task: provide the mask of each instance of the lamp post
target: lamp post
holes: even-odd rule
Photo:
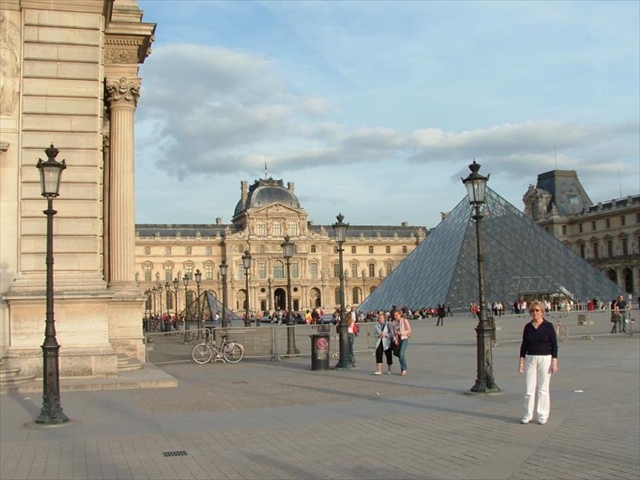
[[[188,289],[189,277],[186,272],[182,279],[185,289],[185,330],[189,330],[189,319],[190,321],[189,314],[188,293]]]
[[[227,328],[227,312],[226,314],[227,306],[227,272],[228,266],[225,260],[223,263],[219,265],[220,270],[222,278],[223,285],[222,292],[223,305],[222,310],[222,318],[221,323],[223,328]]]
[[[493,376],[491,338],[493,331],[493,326],[489,324],[487,317],[485,293],[484,264],[482,248],[481,222],[484,216],[480,210],[481,206],[485,201],[486,184],[489,178],[479,174],[480,165],[474,161],[469,166],[471,173],[462,181],[467,189],[468,198],[475,211],[474,218],[476,226],[479,302],[478,323],[476,328],[477,346],[477,377],[475,383],[470,391],[476,393],[491,393],[500,391]]]
[[[340,286],[339,290],[340,298],[340,321],[338,329],[339,331],[339,361],[335,368],[349,368],[351,364],[349,352],[348,326],[345,320],[345,292],[343,260],[343,245],[346,240],[346,233],[349,225],[343,222],[344,217],[341,213],[336,217],[338,222],[333,224],[332,227],[335,233],[336,241],[338,245],[339,263],[339,274]]]
[[[194,275],[196,281],[197,289],[197,297],[196,301],[197,303],[197,312],[198,318],[197,316],[198,337],[200,334],[201,324],[201,320],[202,314],[201,316],[200,301],[200,284],[202,277],[202,273],[198,268]]]
[[[151,331],[151,326],[152,322],[151,315],[151,290],[148,289],[143,292],[146,296],[145,307],[145,315],[143,323],[144,328],[147,332]]]
[[[47,209],[43,212],[47,217],[46,242],[46,311],[45,338],[41,347],[43,354],[43,402],[40,414],[35,421],[36,423],[50,425],[65,423],[69,421],[68,417],[63,413],[60,398],[59,369],[59,346],[56,336],[54,310],[53,263],[53,217],[57,212],[53,207],[53,199],[59,195],[59,188],[62,171],[66,168],[65,159],[58,163],[55,159],[59,152],[52,143],[50,147],[45,150],[47,157],[46,161],[39,159],[36,167],[40,170],[41,195],[47,199]]]
[[[167,319],[169,323],[170,324],[171,324],[170,303],[169,301],[170,297],[171,290],[171,286],[168,281],[166,281],[164,286],[165,290],[165,299]]]
[[[158,309],[160,318],[162,319],[164,311],[162,303],[162,299],[163,287],[161,283],[158,283],[156,286],[158,297]]]
[[[175,291],[175,297],[174,314],[174,318],[176,322],[175,328],[178,329],[177,320],[178,322],[178,315],[177,317],[178,309],[178,303],[179,283],[179,279],[178,277],[174,277],[173,284]]]
[[[250,321],[249,312],[250,308],[249,301],[249,273],[251,266],[251,256],[248,250],[245,250],[243,257],[242,255],[243,268],[245,269],[246,291],[246,301],[245,308],[246,306],[245,321],[245,327],[250,326]]]
[[[288,312],[287,319],[287,355],[294,355],[300,353],[295,344],[295,322],[292,313],[291,283],[290,264],[290,260],[293,254],[294,245],[289,236],[284,236],[284,243],[281,244],[286,262],[287,278],[287,308]]]

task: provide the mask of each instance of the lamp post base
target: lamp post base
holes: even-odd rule
[[[301,354],[298,348],[297,350],[295,339],[295,326],[292,322],[287,325],[287,356],[293,356]]]

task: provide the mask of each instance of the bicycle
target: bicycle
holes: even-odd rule
[[[557,320],[556,325],[556,334],[560,341],[564,343],[568,338],[568,330],[566,326],[562,324],[561,320]]]
[[[219,347],[212,342],[212,336],[207,329],[205,340],[194,346],[192,353],[192,357],[195,362],[199,364],[205,364],[211,361],[216,361],[220,360],[229,363],[237,363],[241,361],[244,356],[244,347],[237,342],[230,342],[227,335],[222,335],[222,339]]]

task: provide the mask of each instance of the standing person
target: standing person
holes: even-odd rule
[[[538,423],[542,425],[547,423],[550,411],[550,400],[549,389],[551,374],[558,372],[558,346],[556,334],[553,324],[545,320],[543,306],[537,299],[529,304],[529,312],[533,320],[525,325],[520,350],[519,373],[525,373],[526,387],[524,398],[524,414],[521,420],[521,424],[528,424],[534,416],[534,405]]]
[[[436,312],[437,316],[437,321],[436,326],[443,326],[444,324],[444,319],[446,315],[445,307],[443,303],[442,305],[439,304]]]
[[[353,315],[348,313],[346,317],[349,347],[349,357],[352,367],[356,367],[356,362],[354,352],[355,333],[354,329],[354,325],[356,321],[355,316],[355,311]]]
[[[619,324],[621,320],[621,316],[620,311],[618,305],[618,297],[612,301],[610,306],[611,308],[611,317],[610,319],[613,324],[610,334],[622,332],[622,328]]]
[[[627,315],[627,303],[622,295],[618,295],[616,303],[616,308],[620,315],[620,322],[619,329],[622,333],[626,333]]]
[[[376,368],[375,375],[382,375],[383,356],[383,352],[386,357],[387,369],[387,374],[391,374],[393,362],[392,347],[391,349],[393,333],[392,335],[391,327],[387,321],[385,312],[380,312],[378,315],[378,322],[375,327],[376,338],[376,342],[374,346],[376,359]]]
[[[394,343],[399,345],[399,360],[401,371],[401,376],[406,376],[407,374],[406,350],[408,345],[408,340],[412,332],[409,320],[403,317],[401,311],[396,309],[392,311],[393,324],[392,325],[393,329]]]

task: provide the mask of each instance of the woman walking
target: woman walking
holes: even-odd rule
[[[401,371],[401,376],[406,376],[407,374],[406,350],[408,346],[408,340],[412,333],[411,326],[408,319],[404,318],[401,311],[395,308],[391,313],[393,320],[393,327],[394,343],[399,346],[399,360]]]
[[[534,300],[529,306],[529,312],[532,318],[531,322],[527,323],[524,328],[520,352],[520,357],[518,371],[525,374],[526,386],[524,398],[524,414],[521,420],[521,424],[527,424],[534,418],[534,410],[539,424],[543,425],[547,423],[550,411],[550,400],[549,389],[551,374],[558,372],[558,345],[554,325],[544,319],[544,310],[541,302]]]
[[[378,322],[375,327],[376,341],[375,345],[376,367],[375,375],[382,375],[383,356],[383,352],[386,357],[387,365],[387,374],[391,374],[392,364],[393,366],[392,343],[392,338],[393,336],[390,325],[387,321],[385,312],[380,312],[378,315]]]

